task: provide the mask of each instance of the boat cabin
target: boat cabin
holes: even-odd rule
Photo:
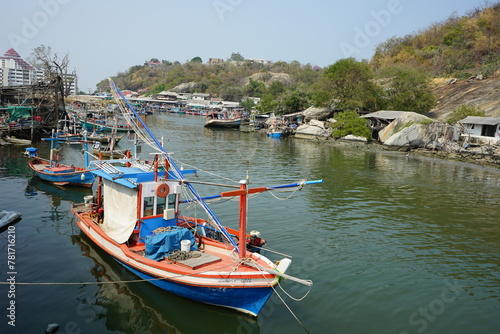
[[[96,199],[97,205],[102,207],[102,229],[109,236],[118,243],[127,243],[131,245],[143,244],[144,238],[160,227],[176,226],[181,186],[180,181],[167,177],[167,171],[146,171],[138,167],[119,167],[103,162],[106,166],[93,172],[97,176],[102,178],[102,188],[99,192],[101,197],[107,200]],[[188,170],[183,173],[196,172]]]

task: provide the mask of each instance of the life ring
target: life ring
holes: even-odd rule
[[[156,194],[157,196],[162,198],[167,196],[169,193],[169,187],[167,184],[163,183],[156,188]]]

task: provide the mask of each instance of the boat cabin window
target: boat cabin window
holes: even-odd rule
[[[144,212],[143,216],[150,216],[154,215],[154,201],[155,197],[153,196],[149,197],[144,197],[143,206],[143,212]]]
[[[168,209],[175,209],[176,199],[176,194],[170,194],[166,197],[168,197]]]
[[[177,200],[177,194],[172,192],[165,196],[158,196],[156,192],[158,186],[155,182],[150,184],[144,184],[142,190],[142,217],[146,217],[153,216],[163,215],[165,210],[170,209],[176,210]],[[169,186],[173,189],[174,184]]]
[[[157,197],[156,209],[156,213],[158,214],[163,212],[166,208],[166,197]]]

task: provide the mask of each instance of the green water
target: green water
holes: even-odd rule
[[[305,328],[312,333],[497,333],[500,325],[500,170],[388,152],[372,152],[354,147],[338,148],[327,144],[291,139],[273,140],[261,134],[204,129],[199,117],[163,114],[148,117],[147,122],[158,137],[164,137],[165,146],[178,161],[179,166],[199,168],[199,180],[220,181],[204,170],[224,176],[226,183],[243,179],[249,174],[251,186],[277,185],[300,180],[325,179],[324,183],[306,187],[289,198],[290,193],[263,194],[250,199],[249,229],[259,229],[271,248],[293,256],[289,274],[313,280],[314,286],[301,302],[294,301],[278,288],[278,292]],[[80,202],[89,191],[76,188],[63,190],[35,179],[26,165],[19,146],[0,147],[0,208],[23,212],[23,219],[15,225],[16,280],[20,282],[81,282],[77,285],[18,285],[15,292],[16,327],[7,324],[8,286],[0,285],[0,333],[40,333],[53,321],[61,326],[57,333],[306,333],[275,293],[256,320],[232,311],[197,303],[173,296],[146,283],[123,283],[136,278],[98,249],[77,228],[68,209],[72,201]],[[220,202],[211,206],[222,221],[229,226],[236,226],[237,210],[234,202]],[[2,229],[0,236],[0,278],[6,280],[8,230]],[[286,280],[281,287],[294,298],[304,297],[308,288]],[[83,164],[79,148],[64,146],[62,150],[66,161],[79,165]],[[203,187],[200,195],[214,195],[214,187]],[[40,152],[47,155],[48,143],[40,143]],[[120,148],[130,147],[130,143],[122,140]],[[148,149],[143,147],[143,155],[147,155]]]

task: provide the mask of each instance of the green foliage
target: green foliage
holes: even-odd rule
[[[486,112],[481,109],[481,108],[470,105],[464,104],[454,109],[450,116],[447,120],[446,122],[451,124],[452,123],[456,123],[461,120],[467,117],[468,116],[479,116],[484,117]]]
[[[201,63],[203,62],[201,57],[197,56],[197,57],[192,58],[190,62],[197,63]]]
[[[380,77],[385,79],[387,83],[385,92],[386,104],[386,108],[391,110],[410,111],[421,113],[425,113],[431,110],[435,104],[435,99],[430,86],[430,78],[424,71],[418,68],[405,65],[391,65],[381,70]]]
[[[266,88],[263,82],[254,80],[250,78],[249,83],[245,88],[245,91],[248,96],[255,97],[262,97],[265,92],[266,92]]]
[[[232,53],[230,59],[230,60],[237,61],[243,61],[246,59],[239,53]]]
[[[308,98],[306,94],[298,90],[290,90],[281,96],[281,100],[278,105],[278,109],[275,113],[279,115],[284,114],[289,114],[304,110],[309,106],[308,102]]]
[[[352,110],[345,110],[347,111],[340,112],[335,115],[336,122],[331,125],[333,131],[332,133],[333,137],[338,138],[343,137],[350,134],[355,136],[364,137],[370,140],[371,138],[371,132],[368,126],[367,127],[368,122],[365,118],[361,118],[357,112]]]
[[[259,103],[256,107],[256,109],[262,113],[266,113],[275,111],[278,107],[278,103],[271,94],[267,94],[262,97],[260,102]]]
[[[338,61],[324,70],[322,75],[315,85],[314,100],[316,106],[330,106],[334,103],[340,109],[349,109],[374,110],[378,109],[379,101],[382,92],[381,88],[372,81],[373,74],[367,63],[357,61],[353,58],[347,58]]]
[[[248,111],[252,110],[255,106],[255,102],[251,99],[248,98],[241,102],[240,101],[240,106],[244,108],[247,112]]]

